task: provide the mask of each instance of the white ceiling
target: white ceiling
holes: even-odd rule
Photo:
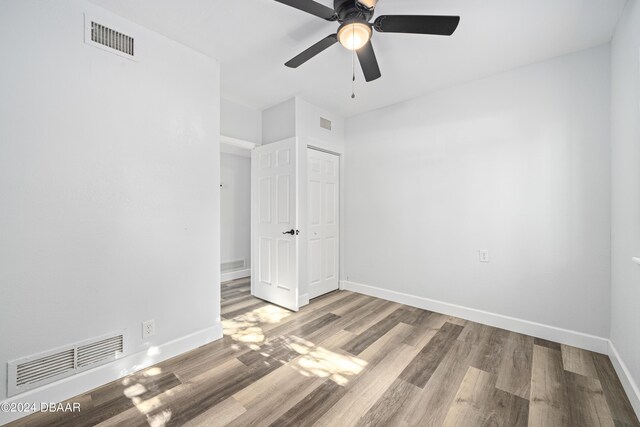
[[[102,7],[219,60],[222,68],[222,96],[251,107],[263,109],[296,95],[343,115],[349,116],[405,100],[430,91],[605,43],[610,40],[626,0],[380,0],[375,14],[444,14],[461,16],[460,26],[452,37],[375,33],[373,41],[383,77],[371,83],[365,83],[361,71],[357,67],[356,100],[351,100],[351,52],[337,44],[296,70],[285,68],[285,62],[325,36],[336,32],[338,24],[325,21],[270,0],[90,0]],[[333,0],[319,0],[330,7]]]

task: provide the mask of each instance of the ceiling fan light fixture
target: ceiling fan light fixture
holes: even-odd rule
[[[372,28],[365,22],[350,22],[342,25],[338,32],[338,40],[344,47],[350,50],[358,50],[367,44],[371,38],[372,34]]]

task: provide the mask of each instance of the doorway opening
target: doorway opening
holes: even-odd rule
[[[221,263],[220,268],[222,283],[230,281],[249,278],[251,274],[251,150],[252,146],[241,146],[229,138],[221,137],[220,168],[220,228],[221,232],[220,255]]]

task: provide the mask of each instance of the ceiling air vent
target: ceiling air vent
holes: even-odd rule
[[[113,25],[106,25],[103,19],[98,19],[85,15],[85,41],[86,43],[102,49],[130,59],[135,59],[135,37],[130,34],[126,34],[113,28]]]
[[[8,362],[8,380],[7,393],[9,397],[53,382],[90,368],[110,362],[123,356],[125,351],[125,331],[108,335],[30,356]]]
[[[326,118],[320,117],[320,127],[325,129],[331,131],[332,127],[332,122]]]

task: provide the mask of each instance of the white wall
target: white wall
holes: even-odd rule
[[[221,135],[255,143],[260,144],[262,140],[262,111],[233,102],[233,101],[221,98],[220,114],[221,118],[220,124],[221,130]]]
[[[603,337],[609,336],[610,232],[609,98],[610,94],[609,47],[603,46],[444,90],[347,120],[346,213],[346,280]],[[478,263],[479,249],[490,250],[490,264]]]
[[[640,256],[640,2],[631,0],[627,4],[612,43],[612,255],[612,306],[611,339],[628,369],[631,379],[635,384],[635,399],[636,411],[640,413],[640,340],[640,266],[631,263],[631,257]],[[632,395],[632,391],[628,389],[628,394]]]
[[[213,340],[219,321],[219,67],[216,62],[163,37],[115,17],[82,0],[36,1],[0,1],[0,51],[5,54],[0,71],[0,244],[0,338],[0,399],[5,398],[6,361],[121,329],[129,329],[129,353],[140,352],[157,345],[162,359],[163,344],[202,330]],[[122,31],[136,33],[137,63],[84,44],[84,11],[93,11]],[[141,336],[141,321],[156,320],[156,335],[145,342]],[[46,398],[60,398],[52,391]]]
[[[240,260],[245,260],[246,269],[250,268],[250,257],[251,249],[250,244],[251,210],[251,158],[223,153],[221,157],[221,253],[221,263]]]
[[[264,144],[276,142],[296,136],[296,116],[295,97],[266,109],[262,113],[262,143]]]

